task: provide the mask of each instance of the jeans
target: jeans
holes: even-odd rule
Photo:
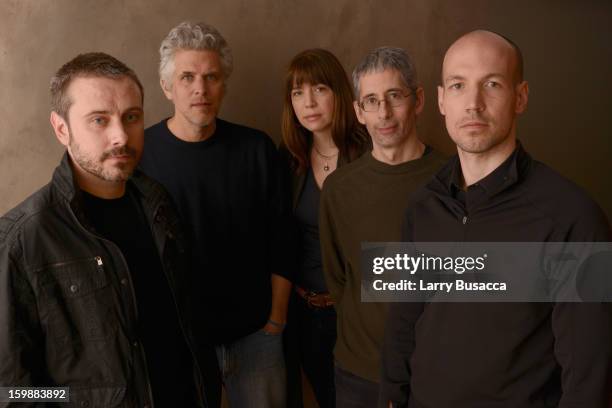
[[[336,364],[335,371],[336,397],[336,404],[337,408],[372,408],[378,406],[379,384],[355,375],[340,368]]]
[[[286,381],[285,364],[283,354],[282,335],[267,334],[262,329],[228,344],[217,346],[216,351],[228,401],[231,408],[284,408],[286,399]]]
[[[335,408],[334,366],[333,351],[336,340],[336,313],[334,307],[320,308],[309,308],[306,301],[294,293],[290,299],[288,324],[285,331],[285,356],[287,369],[288,395],[287,408],[302,408],[301,367],[311,386],[319,408]]]
[[[333,306],[321,309],[309,308],[303,299],[298,308],[299,318],[298,323],[300,336],[299,340],[301,365],[311,385],[320,408],[335,408],[334,366],[333,351],[336,340],[336,314]]]

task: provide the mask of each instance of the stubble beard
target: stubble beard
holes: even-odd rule
[[[215,116],[213,115],[208,116],[208,114],[204,119],[189,117],[191,116],[185,116],[186,120],[193,126],[203,129],[205,129],[211,126],[211,125],[215,120]]]
[[[108,158],[119,155],[129,155],[135,158],[135,152],[128,146],[124,146],[104,152],[99,159],[95,159],[82,152],[78,143],[75,142],[73,137],[69,134],[69,146],[72,154],[72,158],[79,167],[88,173],[102,180],[110,182],[126,182],[132,174],[134,169],[129,163],[118,163],[110,169],[106,169],[103,164]]]
[[[503,143],[510,136],[510,129],[504,132],[500,132],[500,129],[494,129],[490,128],[495,125],[489,118],[476,115],[465,119],[455,125],[460,126],[465,122],[472,120],[482,121],[488,123],[489,128],[484,129],[480,132],[471,131],[471,132],[461,128],[457,129],[458,138],[453,138],[451,137],[459,149],[467,153],[476,154],[482,154],[494,149],[497,146]]]
[[[510,132],[502,135],[490,134],[464,135],[459,138],[456,142],[459,149],[467,153],[476,154],[482,154],[494,150],[498,146],[503,144],[510,136]]]

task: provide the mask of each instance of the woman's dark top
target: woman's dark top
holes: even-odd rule
[[[307,173],[304,187],[298,201],[295,211],[295,215],[298,226],[300,238],[300,248],[297,272],[295,278],[295,284],[305,289],[318,293],[327,291],[322,269],[318,222],[319,218],[319,209],[320,191],[317,185],[312,168],[310,168]]]

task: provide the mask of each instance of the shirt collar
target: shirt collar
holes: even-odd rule
[[[518,169],[518,162],[520,157],[523,156],[524,151],[519,141],[517,141],[517,145],[515,149],[509,157],[505,161],[489,174],[474,184],[482,188],[488,196],[491,196],[517,181],[519,172]],[[454,195],[462,189],[462,177],[461,164],[458,156],[455,156],[447,186],[450,192]]]

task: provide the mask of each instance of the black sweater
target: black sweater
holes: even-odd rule
[[[544,303],[431,303],[427,304],[397,303],[391,306],[385,334],[381,396],[381,402],[396,401],[398,406],[447,408],[501,407],[508,408],[573,407],[604,408],[608,399],[612,356],[612,322],[609,304],[591,303],[556,304]],[[610,226],[599,207],[580,189],[541,163],[534,160],[519,146],[512,156],[496,170],[462,194],[456,188],[460,167],[457,157],[450,161],[425,188],[415,196],[407,213],[404,235],[407,241],[576,242],[610,241]]]
[[[270,138],[263,132],[217,119],[215,133],[203,142],[185,142],[171,134],[165,119],[145,131],[145,147],[140,166],[147,174],[156,179],[167,189],[175,202],[190,239],[194,246],[192,290],[197,301],[194,306],[202,315],[202,336],[217,344],[230,342],[253,332],[264,326],[269,316],[271,305],[271,273],[285,275],[288,271],[283,256],[283,229],[289,213],[289,204],[282,186],[276,148]]]

